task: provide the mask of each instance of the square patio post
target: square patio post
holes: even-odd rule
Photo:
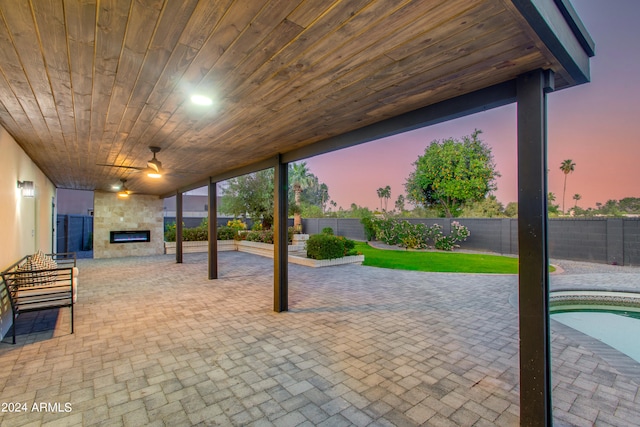
[[[550,330],[549,323],[549,286],[547,232],[547,128],[546,93],[553,90],[553,75],[551,71],[537,70],[518,77],[517,82],[518,166],[518,236],[519,258],[519,323],[520,345],[520,422],[522,426],[552,426]]]
[[[208,187],[208,265],[208,276],[209,280],[218,278],[218,256],[217,233],[217,182],[211,181]]]
[[[176,194],[176,263],[183,263],[183,207],[182,193],[178,191]]]
[[[288,164],[282,162],[280,155],[278,155],[275,167],[274,176],[274,286],[274,312],[288,311],[288,235],[287,224],[288,214],[287,210],[288,204]]]

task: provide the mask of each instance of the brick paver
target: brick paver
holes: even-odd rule
[[[18,345],[0,343],[0,402],[27,403],[27,411],[0,413],[1,425],[131,425],[378,426],[447,425],[510,426],[519,424],[518,369],[518,319],[514,296],[518,287],[516,276],[423,273],[380,269],[351,265],[319,269],[290,265],[289,313],[272,312],[272,260],[241,252],[220,253],[220,280],[208,281],[205,254],[186,254],[184,264],[176,264],[172,256],[80,261],[81,274],[74,335],[68,334],[68,310],[44,312],[19,320]],[[636,425],[640,418],[637,364],[605,346],[596,348],[577,332],[552,322],[554,416],[558,425]],[[611,273],[553,275],[552,286],[567,287],[611,281]],[[621,281],[632,287],[639,282],[634,271],[625,270]],[[32,409],[34,404],[46,403],[42,411]],[[610,352],[604,359],[600,350]]]

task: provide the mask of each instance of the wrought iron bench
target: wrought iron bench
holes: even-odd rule
[[[74,333],[74,304],[76,300],[78,270],[76,264],[76,254],[72,252],[45,255],[41,251],[33,255],[26,256],[1,273],[2,279],[2,294],[7,293],[12,313],[13,344],[16,344],[16,319],[22,313],[65,307],[69,307],[71,315],[71,333]]]

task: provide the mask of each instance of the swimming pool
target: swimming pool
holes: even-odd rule
[[[640,295],[635,293],[613,292],[583,291],[552,292],[550,300],[552,319],[592,337],[640,362],[640,308]]]

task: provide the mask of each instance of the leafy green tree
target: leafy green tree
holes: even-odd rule
[[[495,179],[501,175],[496,171],[490,147],[478,138],[481,130],[476,130],[469,136],[463,137],[461,141],[453,138],[446,139],[442,141],[435,140],[425,149],[425,153],[414,163],[415,169],[409,176],[405,184],[405,188],[409,199],[416,204],[426,207],[435,207],[441,210],[446,217],[454,217],[459,216],[465,204],[482,200],[492,191],[497,189]]]
[[[618,203],[618,208],[623,212],[629,214],[640,214],[640,198],[632,197],[628,197],[621,199]]]
[[[495,195],[489,195],[482,200],[465,205],[460,216],[470,218],[474,217],[485,218],[504,217],[504,206],[497,199]]]
[[[560,169],[564,174],[563,199],[562,204],[562,211],[564,214],[565,210],[565,200],[566,188],[567,176],[575,170],[575,164],[571,159],[567,159],[562,162],[560,166]]]
[[[516,202],[509,202],[505,208],[504,212],[505,216],[509,217],[510,218],[516,218],[518,215],[518,203]]]
[[[226,213],[231,214],[235,217],[250,217],[255,220],[261,219],[263,225],[263,229],[270,229],[273,222],[274,200],[274,171],[272,168],[241,176],[228,180],[222,190],[221,206],[220,211]]]

